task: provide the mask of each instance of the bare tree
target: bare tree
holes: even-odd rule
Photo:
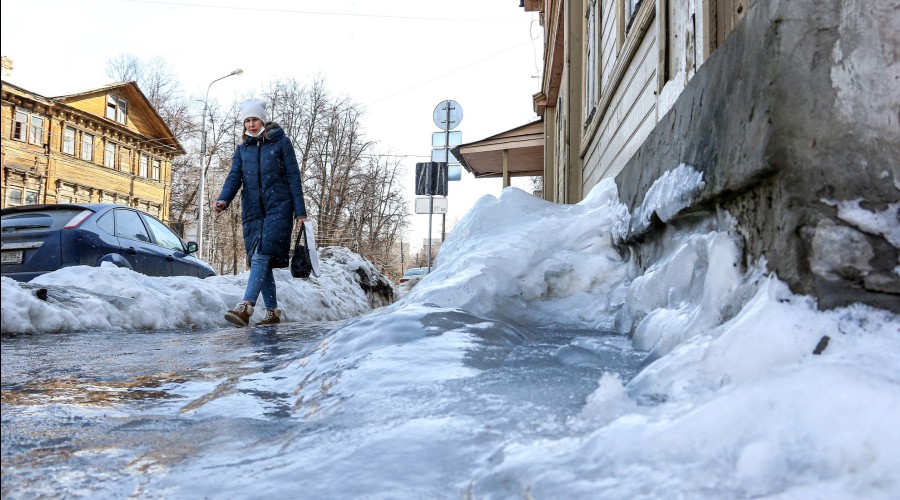
[[[197,156],[189,153],[196,148],[196,140],[191,140],[197,136],[199,117],[192,112],[191,99],[184,96],[180,81],[173,74],[167,61],[159,57],[154,58],[146,62],[131,54],[121,54],[107,61],[107,76],[118,81],[135,81],[148,100],[172,132],[175,140],[188,150],[188,155],[174,158],[172,162],[172,176],[173,182],[170,200],[170,224],[174,227],[184,227],[192,217],[191,207],[195,207],[199,175]]]
[[[376,145],[362,135],[362,108],[348,97],[334,97],[327,90],[324,79],[318,75],[307,85],[292,78],[273,80],[261,94],[269,103],[270,118],[281,126],[294,145],[303,181],[308,214],[317,221],[317,240],[320,246],[345,246],[367,257],[387,274],[398,276],[402,269],[400,234],[409,223],[408,205],[402,194],[402,168],[399,162],[375,151]],[[231,165],[231,157],[241,138],[242,126],[237,122],[238,100],[223,106],[215,102],[206,103],[207,158],[200,158],[200,126],[203,110],[194,99],[184,97],[181,87],[165,60],[158,58],[145,62],[132,55],[124,54],[107,61],[108,76],[123,81],[135,81],[189,154],[173,160],[173,180],[170,211],[173,223],[183,226],[194,223],[198,201],[208,208],[216,197]],[[204,255],[220,274],[242,272],[246,267],[240,216],[240,199],[236,198],[227,212],[216,215],[205,209]],[[208,187],[203,200],[198,200],[201,167],[205,173]]]
[[[543,180],[544,180],[543,176],[530,176],[530,180],[532,184],[532,191],[535,196],[542,196],[543,190]]]
[[[231,167],[233,154],[242,137],[242,126],[237,120],[239,111],[237,102],[232,102],[229,108],[222,108],[214,103],[208,107],[207,126],[208,130],[207,145],[208,155],[203,165],[207,182],[204,203],[207,208],[215,201]],[[205,241],[204,246],[207,250],[207,258],[220,274],[242,272],[246,267],[242,234],[240,197],[235,197],[226,213],[215,214],[210,210],[204,210]]]
[[[107,76],[119,81],[135,81],[138,86],[175,135],[175,139],[182,140],[185,134],[190,133],[196,128],[194,116],[190,113],[190,100],[184,97],[180,81],[175,76],[171,70],[168,62],[160,57],[156,57],[146,62],[130,54],[121,54],[107,61]]]
[[[351,197],[352,202],[348,208],[348,216],[355,232],[352,236],[358,248],[358,252],[366,256],[386,273],[396,274],[401,271],[400,257],[396,247],[402,242],[402,230],[408,225],[408,204],[402,192],[402,169],[397,160],[387,157],[374,156],[366,158],[354,179],[353,189],[358,195]]]
[[[352,229],[344,224],[351,218],[347,211],[352,204],[353,198],[358,196],[356,179],[360,174],[363,155],[374,145],[360,136],[360,109],[346,98],[331,105],[327,111],[327,125],[314,149],[314,158],[310,165],[308,175],[313,185],[311,196],[320,224],[323,228],[320,232],[326,241],[333,237],[335,245],[353,239]]]
[[[139,82],[142,78],[144,65],[136,55],[123,53],[107,60],[106,65],[106,75],[116,81],[126,82],[131,81]]]
[[[322,246],[345,246],[365,256],[387,271],[389,267],[400,268],[399,252],[394,249],[399,243],[399,236],[408,222],[407,204],[402,195],[400,164],[374,152],[375,145],[361,134],[363,110],[348,97],[334,97],[327,91],[324,80],[318,76],[307,86],[292,79],[273,81],[264,94],[272,112],[272,118],[281,125],[294,144],[303,180],[308,212],[317,222],[317,242]]]

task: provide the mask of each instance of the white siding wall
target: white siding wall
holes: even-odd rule
[[[582,59],[581,35],[572,32],[580,26],[567,25],[563,30],[566,34],[564,51],[566,55],[560,85],[561,101],[548,102],[545,124],[551,149],[544,152],[553,176],[556,202],[575,203],[600,181],[618,175],[681,93],[695,72],[741,17],[752,0],[643,0],[629,34],[623,38],[621,31],[625,23],[620,19],[620,0],[598,0],[599,70],[599,104],[590,124],[583,124],[580,116],[569,116],[569,110],[583,110],[583,102],[566,103],[567,99],[584,99],[568,89],[583,89],[584,71],[568,66]],[[557,5],[583,13],[584,0],[560,0]],[[578,24],[569,12],[565,12],[566,23]]]
[[[610,100],[608,106],[600,117],[600,122],[583,158],[583,192],[587,193],[593,186],[605,178],[617,175],[649,134],[657,122],[656,103],[658,56],[657,24],[658,19],[654,17],[625,71]],[[606,95],[615,82],[611,81],[612,71],[616,64],[617,50],[617,22],[614,15],[605,15],[602,21],[604,34],[601,40],[603,59],[601,63],[603,70],[601,96]],[[604,14],[611,13],[617,3],[613,0],[604,3]]]
[[[618,0],[605,0],[601,2],[600,15],[600,41],[601,47],[599,51],[601,64],[601,73],[600,78],[601,86],[600,93],[603,93],[605,88],[609,87],[612,74],[612,70],[616,61],[617,43],[617,6]]]

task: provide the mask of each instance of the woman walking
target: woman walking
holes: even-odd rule
[[[295,221],[301,225],[307,217],[298,165],[292,143],[280,126],[274,123],[267,123],[264,100],[250,99],[241,104],[240,119],[244,128],[242,139],[233,156],[231,168],[213,208],[216,213],[226,210],[240,188],[242,226],[245,248],[250,265],[250,272],[243,300],[225,313],[225,318],[237,326],[247,326],[261,292],[266,309],[265,318],[256,325],[280,324],[282,311],[277,306],[276,287],[273,272],[274,268],[287,267],[289,263],[292,231]]]

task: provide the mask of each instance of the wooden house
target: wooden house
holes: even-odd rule
[[[692,0],[681,2],[669,0],[521,0],[521,7],[528,12],[538,12],[544,31],[543,71],[540,91],[533,96],[533,108],[540,118],[539,133],[530,134],[527,142],[518,139],[502,140],[508,132],[457,147],[454,153],[466,169],[477,177],[504,177],[504,186],[509,186],[509,177],[543,175],[543,198],[562,203],[576,203],[600,180],[617,175],[669,109],[699,67],[723,41],[743,15],[750,0]],[[533,129],[535,124],[525,124],[517,129]],[[535,147],[541,148],[542,156],[534,155]]]
[[[136,207],[168,223],[172,176],[172,159],[186,152],[135,82],[121,82],[78,93],[48,98],[10,83],[2,81],[2,207],[42,203],[92,202],[115,203]]]

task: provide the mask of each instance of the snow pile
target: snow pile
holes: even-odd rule
[[[551,322],[597,328],[611,327],[610,312],[621,305],[626,291],[622,286],[630,268],[613,243],[624,235],[628,226],[628,209],[619,202],[614,181],[608,180],[601,183],[578,205],[561,205],[541,200],[515,188],[505,189],[499,199],[489,196],[481,198],[447,238],[432,272],[403,298],[402,303],[425,302],[448,308],[460,308],[477,315],[487,316],[521,325],[533,325]]]
[[[618,312],[617,327],[620,333],[632,334],[635,348],[648,352],[651,359],[667,354],[675,347],[699,332],[717,326],[740,310],[742,302],[753,292],[752,281],[741,269],[741,253],[737,239],[729,230],[723,231],[712,228],[686,233],[667,227],[659,257],[653,265],[630,283],[624,307]]]
[[[567,498],[637,498],[748,498],[752,497],[803,498],[895,498],[900,488],[900,436],[894,424],[900,408],[900,334],[896,315],[862,306],[821,313],[809,298],[792,295],[781,282],[769,277],[734,319],[703,330],[650,365],[626,385],[614,375],[604,375],[579,416],[569,424],[583,433],[569,438],[504,446],[502,464],[486,468],[479,480],[487,491],[503,484],[509,494],[526,490],[536,498],[555,496],[564,491]],[[818,355],[813,353],[822,345],[828,345]]]
[[[508,188],[499,199],[484,198],[447,239],[436,270],[393,309],[416,301],[461,308],[520,325],[555,324],[568,328],[613,328],[631,337],[634,347],[647,353],[647,366],[630,382],[609,373],[602,377],[580,416],[569,422],[575,435],[561,439],[509,444],[493,451],[474,481],[473,494],[547,497],[590,498],[743,497],[778,495],[791,498],[893,498],[900,492],[900,436],[893,421],[900,412],[900,320],[896,314],[862,305],[820,312],[811,298],[792,294],[777,277],[765,275],[763,262],[743,270],[740,245],[727,214],[688,232],[668,228],[656,262],[642,275],[628,278],[629,263],[618,255],[613,244],[630,221],[617,201],[613,184],[598,184],[585,204],[569,206],[550,205]],[[653,211],[663,217],[674,215],[702,182],[693,170],[680,167],[662,177],[635,219],[645,222]],[[862,224],[869,219],[843,205],[843,215]]]
[[[3,277],[0,328],[1,333],[72,332],[91,330],[155,330],[175,328],[199,328],[230,325],[223,317],[224,312],[242,299],[249,272],[200,279],[191,277],[151,277],[109,264],[98,267],[79,266],[66,268],[40,276],[25,284]],[[316,321],[348,319],[390,302],[399,292],[369,261],[344,248],[330,247],[320,249],[322,275],[305,280],[292,278],[289,269],[275,269],[275,275],[279,305],[284,311],[283,321]],[[252,321],[260,321],[264,314],[263,307],[256,307]]]
[[[690,229],[667,228],[650,267],[643,273],[617,245],[632,221],[611,181],[603,181],[579,205],[553,205],[510,187],[498,198],[484,196],[448,236],[433,272],[399,301],[339,325],[307,357],[236,382],[238,391],[291,395],[291,416],[332,425],[365,425],[362,438],[346,430],[333,437],[351,436],[337,448],[301,448],[297,459],[331,474],[363,470],[352,479],[437,494],[430,481],[455,464],[453,495],[490,498],[897,498],[900,490],[900,437],[895,422],[900,412],[900,319],[896,314],[862,305],[821,312],[811,298],[795,295],[760,263],[743,268],[740,243],[727,213]],[[646,356],[646,365],[631,381],[606,372],[578,412],[540,439],[515,428],[516,423],[452,419],[454,398],[443,400],[441,382],[467,379],[502,363],[533,327],[616,332]],[[149,278],[116,268],[76,268],[53,273],[26,287],[3,279],[3,332],[81,330],[95,328],[139,329],[223,324],[221,312],[241,298],[244,277],[219,277],[207,280]],[[279,294],[289,320],[345,318],[371,310],[357,273],[365,265],[358,257],[346,253],[323,260],[323,277],[311,281],[292,280],[286,270],[278,272]],[[692,169],[680,167],[662,176],[636,220],[675,215],[702,182]],[[556,350],[556,361],[582,365],[610,346],[582,336]],[[879,214],[864,215],[851,204],[842,206],[843,218],[884,231]],[[270,467],[271,486],[283,486],[297,478],[296,468]],[[223,407],[207,405],[191,409],[196,418],[215,418]],[[50,290],[46,303],[31,294],[36,285]],[[448,407],[417,407],[430,396]],[[343,485],[317,484],[324,494]],[[492,394],[475,394],[489,404]]]
[[[650,226],[653,213],[663,222],[667,222],[674,218],[681,210],[689,206],[695,197],[706,186],[701,173],[695,170],[691,165],[681,164],[673,170],[667,171],[651,185],[644,197],[643,201],[631,220],[633,232],[641,233]]]

